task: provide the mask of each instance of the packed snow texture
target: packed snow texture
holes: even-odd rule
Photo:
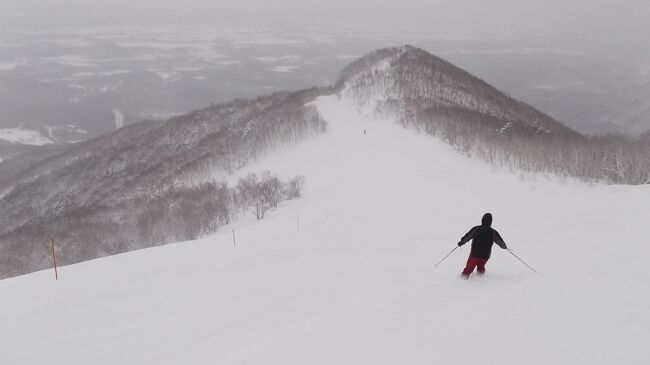
[[[204,239],[137,251],[61,268],[56,282],[51,270],[0,281],[0,321],[4,364],[434,364],[645,364],[650,354],[646,340],[650,338],[649,295],[650,269],[646,262],[650,254],[646,231],[650,191],[648,186],[590,186],[543,177],[519,176],[457,155],[450,147],[429,136],[366,116],[334,96],[318,98],[315,103],[328,123],[327,133],[252,164],[238,175],[269,170],[284,176],[306,175],[304,198],[283,203],[262,221],[249,218]],[[455,252],[435,270],[433,265],[454,248],[460,237],[488,211],[494,214],[494,225],[511,249],[540,272],[535,274],[506,252],[495,246],[485,277],[458,278],[469,252],[469,244]]]

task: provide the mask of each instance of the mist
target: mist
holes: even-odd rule
[[[50,115],[57,114],[57,125],[73,124],[96,135],[121,123],[123,111],[126,125],[147,117],[177,114],[229,99],[254,97],[269,90],[290,90],[331,83],[350,59],[379,48],[405,44],[415,45],[443,58],[584,133],[599,134],[614,132],[637,134],[649,130],[650,86],[650,33],[645,24],[650,12],[649,1],[573,0],[428,0],[355,0],[343,1],[281,0],[0,0],[0,77],[12,78],[22,86],[13,93],[17,101],[0,100],[5,106],[5,126],[32,123],[35,129],[52,122]],[[71,89],[63,82],[45,98],[57,106],[56,111],[39,111],[30,105],[18,108],[25,99],[18,96],[30,79],[34,83],[30,93],[43,91],[40,81],[76,78],[83,67],[99,68],[104,77],[117,84],[125,78],[152,77],[151,85],[137,81],[131,89],[122,84],[114,101],[89,98],[83,93],[58,100]],[[94,118],[88,118],[74,108],[91,108]],[[81,137],[74,130],[63,137],[73,140]],[[97,86],[90,81],[77,91]],[[139,95],[149,95],[151,100],[141,101]],[[231,79],[227,88],[219,83]],[[106,91],[114,84],[101,85]]]
[[[344,3],[340,2],[293,0],[275,0],[270,7],[267,0],[188,0],[180,2],[172,0],[141,0],[137,1],[117,0],[112,1],[100,0],[1,0],[0,5],[0,15],[37,15],[47,18],[52,22],[73,16],[96,17],[111,17],[116,21],[120,18],[124,19],[163,18],[169,21],[196,18],[206,20],[229,19],[244,23],[269,22],[281,22],[299,19],[316,23],[338,24],[354,22],[375,23],[398,27],[409,26],[424,26],[447,31],[468,31],[482,33],[508,33],[528,35],[546,34],[561,34],[591,38],[639,41],[650,35],[645,23],[650,13],[650,3],[643,0],[612,1],[606,0],[535,0],[531,1],[507,0],[460,0],[426,0],[406,1],[384,0],[351,0]]]

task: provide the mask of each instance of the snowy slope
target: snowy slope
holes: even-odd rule
[[[3,363],[10,364],[456,364],[645,364],[650,353],[646,343],[650,335],[650,271],[646,229],[650,196],[649,186],[590,186],[501,171],[459,156],[449,147],[431,137],[363,116],[347,103],[329,95],[314,102],[328,123],[328,131],[291,149],[277,152],[240,172],[270,170],[286,176],[304,174],[308,179],[304,198],[283,203],[263,221],[244,220],[209,238],[128,253],[61,268],[58,283],[50,271],[0,281],[0,339]],[[437,269],[433,267],[488,210],[494,214],[494,224],[511,248],[541,273],[536,275],[496,246],[485,277],[458,280],[469,246],[457,251]],[[237,247],[233,245],[231,229],[236,233]]]

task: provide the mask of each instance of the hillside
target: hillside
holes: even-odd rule
[[[368,115],[433,135],[449,143],[461,154],[478,158],[495,165],[533,173],[545,173],[591,181],[639,184],[650,180],[650,151],[640,143],[629,149],[622,149],[620,144],[593,142],[531,107],[513,99],[466,72],[433,55],[411,46],[402,46],[375,51],[353,62],[342,71],[338,82],[331,88],[315,88],[292,92],[280,92],[250,100],[238,100],[213,106],[164,121],[144,121],[91,140],[72,145],[35,148],[11,156],[0,164],[0,249],[4,254],[0,259],[0,279],[49,267],[50,259],[47,244],[51,236],[60,242],[60,263],[68,264],[167,243],[192,239],[215,233],[223,226],[239,219],[245,214],[238,203],[233,178],[247,165],[278,149],[282,150],[321,136],[328,126],[311,102],[319,96],[335,95]]]
[[[446,61],[418,48],[407,45],[400,47],[388,48],[375,51],[353,62],[341,72],[337,85],[340,93],[361,105],[372,104],[371,109],[378,113],[388,114],[403,118],[406,111],[412,119],[454,119],[455,123],[474,124],[507,134],[522,134],[527,135],[546,134],[558,137],[567,137],[580,138],[579,134],[528,105],[512,98],[483,81]]]
[[[180,199],[197,210],[208,209],[205,202],[218,204],[219,197],[213,194],[200,198],[192,188],[209,192],[220,187],[204,189],[201,183],[219,180],[271,150],[296,143],[302,139],[322,132],[327,127],[315,112],[303,105],[321,92],[315,89],[289,93],[278,93],[253,100],[239,100],[204,109],[163,122],[141,122],[95,139],[55,150],[50,154],[19,155],[2,163],[0,172],[6,167],[12,174],[0,180],[2,196],[0,234],[0,249],[5,253],[0,260],[0,277],[13,276],[46,267],[48,263],[47,253],[41,250],[52,236],[67,244],[61,262],[66,264],[182,239],[196,238],[197,232],[185,235],[180,217],[170,224],[159,219],[170,209],[163,202],[172,195],[182,195]],[[204,225],[224,224],[214,220],[227,218],[212,208],[213,220]]]
[[[450,144],[458,152],[496,166],[511,168],[524,172],[549,173],[557,176],[577,178],[586,182],[618,184],[650,184],[650,145],[634,137],[613,135],[598,137],[583,136],[528,105],[514,99],[474,76],[444,60],[415,47],[407,45],[377,50],[353,62],[343,70],[336,86],[337,95],[349,100],[375,117],[392,120],[406,127],[429,134]]]
[[[95,364],[135,363],[140,364],[278,364],[427,364],[436,363],[473,364],[479,359],[497,364],[645,364],[649,353],[646,344],[650,322],[646,314],[650,273],[644,261],[650,250],[643,240],[650,186],[589,185],[552,178],[531,179],[459,155],[448,144],[384,120],[377,120],[347,100],[327,95],[312,103],[327,122],[327,131],[290,149],[270,154],[237,172],[237,176],[271,169],[282,175],[304,174],[309,181],[303,199],[283,203],[264,220],[244,219],[204,239],[122,254],[61,268],[58,283],[50,270],[0,281],[3,359],[6,363]],[[467,246],[455,252],[435,270],[434,266],[487,210],[494,214],[494,224],[511,248],[541,273],[536,275],[506,252],[495,247],[486,276],[463,281],[457,278],[468,254]],[[232,229],[238,242],[233,246]]]

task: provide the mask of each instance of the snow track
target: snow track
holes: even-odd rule
[[[448,146],[431,137],[406,130],[390,122],[373,120],[336,97],[320,97],[315,103],[328,124],[328,131],[291,149],[274,154],[246,168],[238,174],[270,170],[284,176],[303,174],[308,178],[304,198],[283,203],[260,222],[247,218],[209,238],[128,253],[61,268],[59,282],[54,282],[51,271],[0,281],[0,343],[4,343],[3,361],[9,364],[237,364],[473,364],[479,362],[499,364],[645,364],[650,353],[646,343],[650,336],[649,297],[650,269],[645,261],[650,255],[646,231],[650,193],[648,186],[590,186],[553,179],[520,177],[459,156]],[[511,248],[540,272],[537,276],[496,245],[485,278],[458,279],[469,249],[458,250],[435,271],[433,267],[488,210],[494,214],[494,224]],[[238,247],[233,247],[231,230],[235,231]]]

